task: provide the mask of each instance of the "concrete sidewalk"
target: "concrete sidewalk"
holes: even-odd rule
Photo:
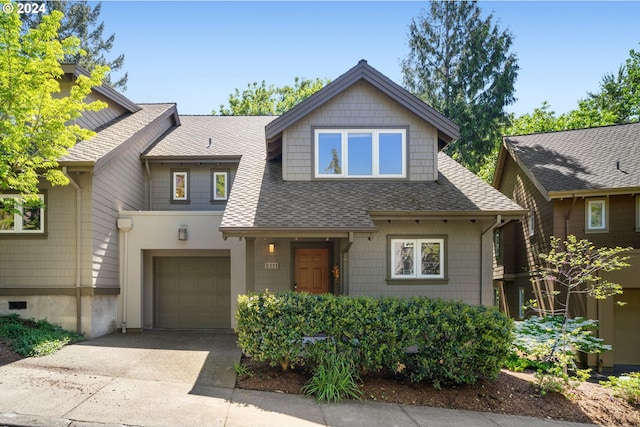
[[[66,347],[54,355],[27,359],[0,367],[0,426],[48,426],[54,427],[83,426],[301,426],[474,426],[575,426],[579,424],[495,414],[381,403],[349,401],[337,404],[319,404],[311,397],[236,389],[233,364],[241,358],[234,333],[146,331],[140,334],[114,334],[87,342]]]

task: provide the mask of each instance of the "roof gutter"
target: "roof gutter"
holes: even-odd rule
[[[81,248],[82,238],[82,190],[78,183],[72,179],[68,172],[67,166],[62,166],[62,172],[76,191],[76,232],[75,230],[76,238],[76,252],[75,256],[76,266],[75,291],[76,305],[76,332],[81,335],[82,331],[82,321],[81,284],[82,252]]]
[[[630,187],[602,188],[598,189],[570,190],[572,191],[551,191],[548,193],[550,199],[559,199],[579,197],[599,197],[617,195],[629,195],[640,194],[640,186],[632,186]]]

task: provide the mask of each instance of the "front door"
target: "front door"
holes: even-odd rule
[[[306,292],[316,294],[326,293],[330,292],[329,281],[329,250],[326,248],[296,248],[294,251],[294,289],[300,292]]]

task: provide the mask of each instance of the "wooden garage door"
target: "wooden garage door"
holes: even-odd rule
[[[154,259],[155,301],[155,327],[171,329],[197,329],[230,328],[230,259],[226,257],[163,257]]]

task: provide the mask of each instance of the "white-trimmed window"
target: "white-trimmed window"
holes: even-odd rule
[[[38,194],[38,200],[31,202],[24,201],[20,195],[9,195],[5,194],[0,196],[0,234],[15,234],[19,233],[32,234],[43,234],[45,222],[44,207],[44,195]]]
[[[315,163],[315,178],[368,178],[372,177],[387,178],[406,178],[406,129],[316,129],[314,133]]]
[[[392,238],[390,241],[390,265],[391,269],[390,274],[391,279],[445,279],[445,238]]]
[[[213,171],[213,201],[223,201],[228,199],[228,172],[224,171]]]
[[[533,237],[535,233],[535,217],[533,213],[530,213],[528,216],[528,235],[529,237]]]
[[[188,184],[188,171],[172,171],[172,201],[189,201]]]
[[[605,199],[600,199],[596,200],[587,200],[586,219],[586,231],[605,231],[607,228],[607,204]]]

